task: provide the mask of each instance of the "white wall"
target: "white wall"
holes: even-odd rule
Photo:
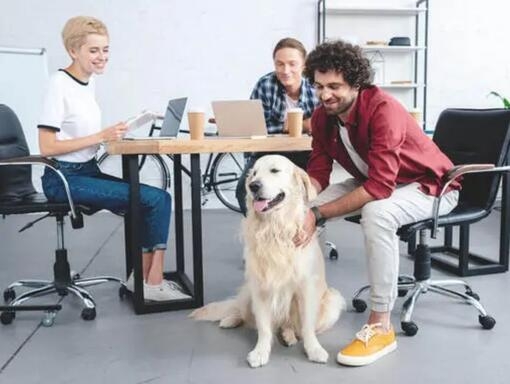
[[[486,97],[492,89],[510,97],[510,49],[508,49],[508,16],[510,12],[510,3],[502,0],[450,0],[446,1],[430,0],[431,21],[429,40],[429,85],[428,100],[431,114],[430,121],[435,124],[438,113],[446,107],[464,107],[483,108],[502,107],[501,103],[493,97]]]
[[[0,46],[43,47],[47,48],[50,72],[67,65],[68,59],[60,40],[60,30],[69,17],[80,14],[94,15],[106,22],[111,33],[111,60],[107,72],[98,81],[98,97],[103,109],[104,124],[110,124],[132,115],[143,108],[161,109],[169,98],[184,95],[190,96],[189,106],[201,106],[210,111],[210,101],[215,99],[247,97],[256,79],[272,68],[271,53],[276,41],[285,36],[293,36],[303,41],[309,50],[316,43],[316,0],[263,0],[251,1],[219,0],[212,1],[202,0],[111,0],[107,1],[87,0],[53,0],[48,2],[18,0],[4,2],[0,16]],[[430,0],[429,81],[429,125],[433,125],[439,111],[447,107],[500,107],[499,101],[486,95],[493,89],[510,96],[510,51],[507,47],[509,3],[501,0]],[[337,1],[344,4],[400,5],[411,3],[405,0]],[[36,127],[24,127],[27,132],[32,129],[35,135]],[[0,76],[24,76],[20,73]],[[372,25],[359,25],[363,30]]]
[[[142,0],[78,1],[56,0],[46,2],[19,0],[3,4],[0,16],[0,45],[29,46],[47,47],[50,71],[66,66],[69,61],[61,43],[60,32],[65,22],[69,17],[80,14],[94,15],[107,23],[111,37],[111,58],[107,71],[98,81],[98,97],[103,109],[105,124],[113,123],[146,108],[161,110],[170,97],[185,95],[190,96],[189,105],[210,108],[210,101],[219,98],[247,98],[257,77],[272,69],[271,52],[277,39],[290,35],[302,40],[310,49],[315,42],[315,0],[258,1],[242,2],[230,0],[194,0],[190,1],[166,0]]]

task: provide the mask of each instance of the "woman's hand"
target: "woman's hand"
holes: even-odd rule
[[[127,131],[127,124],[123,122],[120,122],[116,124],[107,128],[106,128],[100,132],[101,140],[102,142],[113,141],[117,141],[122,139],[126,133]]]

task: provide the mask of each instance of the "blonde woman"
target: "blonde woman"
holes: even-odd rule
[[[121,139],[126,131],[126,124],[121,122],[103,129],[101,122],[101,111],[95,99],[95,75],[103,74],[109,58],[109,35],[104,23],[92,17],[78,16],[67,21],[62,32],[63,42],[72,62],[65,68],[58,71],[51,77],[45,98],[42,114],[39,120],[39,144],[42,155],[51,157],[57,161],[69,184],[72,197],[76,203],[120,213],[127,211],[129,194],[128,185],[123,180],[101,173],[96,162],[96,153],[101,143]],[[161,301],[190,297],[180,291],[175,283],[163,281],[163,260],[168,238],[171,210],[171,197],[166,191],[141,184],[140,195],[143,220],[140,226],[143,258],[144,296],[146,300]],[[63,185],[51,171],[46,171],[42,178],[43,191],[50,201],[66,201]],[[132,274],[126,284],[129,289],[133,290]]]

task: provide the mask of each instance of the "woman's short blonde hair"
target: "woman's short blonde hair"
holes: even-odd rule
[[[83,16],[79,16],[71,18],[67,21],[62,31],[62,37],[64,45],[67,51],[71,49],[79,49],[85,42],[87,36],[91,34],[96,34],[108,36],[108,31],[106,25],[101,21],[93,17]]]

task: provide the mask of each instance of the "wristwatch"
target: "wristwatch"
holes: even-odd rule
[[[322,226],[324,225],[327,219],[325,217],[324,218],[320,212],[318,207],[316,206],[312,206],[310,209],[314,215],[315,217],[315,224],[317,227]]]

